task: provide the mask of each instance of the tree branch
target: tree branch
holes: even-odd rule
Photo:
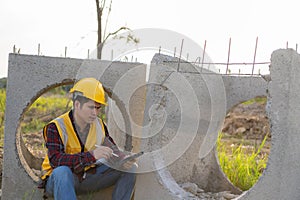
[[[103,43],[105,43],[108,38],[113,35],[115,35],[122,30],[131,30],[127,27],[121,27],[116,31],[108,34],[102,42]]]

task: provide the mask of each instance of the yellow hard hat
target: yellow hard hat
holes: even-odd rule
[[[96,102],[102,104],[106,105],[105,94],[104,89],[102,85],[99,81],[94,78],[85,78],[81,79],[77,82],[75,84],[73,87],[72,89],[71,87],[70,93],[79,92],[83,94],[81,95]]]

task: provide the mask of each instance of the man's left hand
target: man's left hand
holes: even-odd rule
[[[136,159],[131,159],[133,160],[130,160],[124,163],[123,166],[124,169],[128,170],[132,168],[132,165],[136,163]]]

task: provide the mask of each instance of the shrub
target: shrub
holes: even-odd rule
[[[232,183],[239,188],[244,191],[249,189],[257,182],[263,171],[266,167],[268,155],[261,153],[261,150],[265,144],[268,134],[264,138],[258,149],[252,148],[252,151],[246,151],[246,147],[241,144],[237,146],[231,144],[231,149],[228,150],[228,148],[225,144],[221,142],[221,139],[223,134],[219,134],[217,142],[217,146],[219,162],[221,167],[223,171]]]

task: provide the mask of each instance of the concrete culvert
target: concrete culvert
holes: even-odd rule
[[[6,94],[5,131],[4,156],[2,184],[2,199],[20,199],[29,194],[32,199],[41,199],[43,195],[43,191],[37,189],[37,180],[38,176],[33,171],[34,168],[38,168],[38,163],[29,162],[31,155],[26,147],[26,141],[23,140],[20,130],[20,124],[23,120],[24,114],[33,102],[41,95],[53,88],[62,85],[71,84],[77,77],[80,70],[80,76],[88,76],[101,78],[102,83],[107,86],[110,91],[114,90],[113,88],[117,81],[127,72],[136,66],[141,66],[134,76],[138,80],[145,81],[145,66],[138,63],[124,63],[107,61],[91,60],[84,60],[78,59],[45,57],[24,55],[10,54],[9,68]],[[101,77],[104,71],[110,75],[107,77]],[[105,195],[111,194],[111,190],[103,193]]]
[[[140,148],[146,152],[140,161],[140,170],[145,170],[137,176],[135,199],[185,199],[201,198],[191,193],[211,192],[215,194],[228,192],[238,195],[241,191],[230,183],[220,168],[216,158],[215,143],[218,131],[220,131],[227,109],[239,103],[257,96],[265,95],[267,88],[269,92],[268,96],[269,108],[268,115],[271,123],[272,145],[268,165],[262,176],[252,188],[238,197],[238,199],[299,199],[298,189],[300,172],[299,167],[299,125],[296,121],[300,118],[299,105],[299,93],[300,59],[298,53],[288,48],[287,50],[277,50],[272,54],[271,75],[269,84],[261,77],[241,77],[223,76],[216,74],[212,75],[197,73],[188,70],[195,69],[188,63],[180,63],[180,70],[176,70],[179,62],[163,62],[151,65],[150,80],[147,90],[144,120]],[[76,59],[56,58],[10,54],[6,99],[10,99],[6,102],[5,121],[5,135],[2,192],[2,199],[20,199],[30,192],[32,199],[41,199],[43,193],[33,190],[35,183],[20,163],[18,153],[16,135],[19,131],[20,119],[25,109],[31,104],[33,99],[41,94],[44,88],[64,81],[74,79],[78,69],[82,64],[82,60]],[[89,61],[91,66],[101,70],[102,61]],[[216,83],[222,89],[214,88]],[[120,69],[126,71],[121,63]],[[127,64],[128,70],[132,64]],[[88,69],[92,73],[94,68]],[[103,82],[109,83],[109,80]]]
[[[69,102],[64,104],[61,100],[63,95],[57,95],[54,97],[55,99],[59,98],[58,102],[63,104],[59,107],[55,101],[52,105],[51,104],[52,99],[48,101],[45,101],[49,94],[53,94],[56,92],[63,92],[63,89],[58,86],[67,84],[73,82],[70,80],[63,83],[54,85],[43,89],[34,96],[31,101],[23,111],[19,120],[19,126],[17,130],[16,139],[16,145],[20,161],[22,165],[28,174],[35,182],[39,182],[40,171],[41,165],[43,161],[46,151],[44,144],[42,129],[44,125],[50,121],[53,117],[67,109],[71,107],[69,100],[65,96],[64,98],[65,102]]]
[[[210,71],[203,69],[203,74],[197,73],[196,67],[188,63],[184,62],[180,63],[180,72],[176,71],[178,64],[176,58],[156,54],[150,67],[150,74],[147,91],[143,135],[145,138],[141,143],[141,148],[146,148],[151,156],[153,163],[149,160],[144,160],[147,166],[153,166],[154,170],[143,166],[145,171],[151,172],[148,176],[147,181],[149,185],[153,179],[154,185],[157,178],[171,197],[165,199],[203,199],[209,196],[216,199],[226,196],[232,198],[236,198],[242,191],[236,187],[228,180],[219,167],[215,149],[215,142],[217,135],[225,116],[225,109],[226,105],[224,84],[221,76]]]
[[[56,117],[70,109],[72,105],[71,98],[69,97],[68,90],[71,85],[65,85],[61,86],[57,85],[48,88],[44,90],[45,92],[40,96],[36,98],[23,114],[20,123],[19,133],[17,135],[17,146],[21,162],[33,179],[37,181],[40,175],[41,165],[46,154],[46,148],[44,143],[43,132],[43,128],[45,124],[46,124]]]

